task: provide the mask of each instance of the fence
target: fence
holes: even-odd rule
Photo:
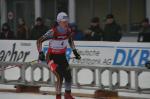
[[[73,77],[73,88],[87,89],[91,90],[100,89],[104,89],[113,90],[130,92],[141,93],[145,93],[150,94],[150,85],[149,88],[142,88],[139,83],[139,78],[143,76],[142,73],[146,73],[150,74],[150,70],[145,68],[136,68],[130,67],[132,68],[112,67],[100,67],[96,66],[76,65],[71,64],[72,73]],[[42,63],[41,64],[37,63],[31,64],[32,63],[27,63],[9,62],[0,62],[0,84],[13,85],[20,85],[33,86],[52,87],[55,85],[55,79],[54,75],[50,72],[49,68],[46,64]],[[92,75],[92,79],[91,83],[87,84],[81,84],[79,80],[79,73],[85,69],[90,70]],[[8,79],[6,73],[8,69],[14,68],[14,67],[18,68],[20,72],[18,75],[18,78],[14,80]],[[123,71],[126,76],[127,80],[125,85],[122,85],[121,82],[123,82],[124,78],[122,78],[122,75]],[[40,75],[38,80],[35,79],[36,73],[35,75],[35,70],[36,72],[38,68],[39,72],[39,76]],[[106,81],[102,81],[105,80],[101,78],[105,77],[109,79]],[[47,79],[46,77],[45,79],[46,72],[44,71],[48,71]],[[30,80],[27,80],[28,76],[29,74],[30,76]],[[108,83],[108,85],[107,86],[104,82]],[[103,76],[105,72],[106,75],[104,76]],[[87,79],[89,78],[87,77],[86,77]],[[131,85],[133,84],[134,86]],[[28,70],[28,74],[27,72]]]

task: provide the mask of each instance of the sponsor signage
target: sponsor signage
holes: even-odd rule
[[[81,56],[82,57],[81,60],[76,60],[72,52],[72,49],[68,47],[66,54],[68,60],[70,64],[82,64],[92,66],[126,66],[139,67],[143,67],[146,61],[150,60],[150,45],[149,43],[145,43],[127,42],[104,42],[84,41],[76,41],[75,43],[77,50]],[[25,41],[21,40],[1,40],[0,43],[0,61],[12,61],[27,62],[35,60],[39,59],[38,58],[38,52],[36,46],[36,41],[32,40]],[[48,47],[49,43],[48,42],[44,42],[43,45],[43,50],[45,53],[46,54]]]

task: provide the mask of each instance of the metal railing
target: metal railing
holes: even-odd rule
[[[122,91],[128,92],[143,93],[150,94],[150,86],[149,84],[149,88],[142,88],[139,83],[139,77],[143,75],[140,75],[145,72],[149,73],[150,76],[150,70],[145,68],[136,68],[130,67],[132,68],[112,67],[103,67],[95,66],[77,65],[71,64],[73,79],[73,88],[88,89],[94,90],[97,89],[104,89]],[[54,87],[55,83],[55,78],[53,74],[49,69],[49,67],[45,64],[40,63],[42,64],[37,63],[33,64],[27,63],[9,62],[0,62],[0,84],[13,85],[20,85],[33,86],[50,87]],[[79,80],[79,76],[78,73],[85,69],[89,69],[88,70],[92,71],[92,75],[93,79],[90,84],[81,84]],[[8,67],[11,67],[9,66],[13,66],[19,69],[20,73],[19,74],[19,78],[18,78],[14,80],[7,79],[7,77],[6,72]],[[124,72],[126,76],[127,80],[125,85],[121,85],[122,79],[124,82],[124,80],[121,75],[122,75],[122,72]],[[39,68],[39,70],[40,78],[37,80],[35,80],[35,73],[34,73],[37,68]],[[27,80],[27,69],[28,71],[30,67],[30,74],[28,72],[28,76],[29,74],[30,76],[30,80]],[[48,72],[48,76],[46,80],[45,79],[45,70],[49,71]],[[101,78],[105,77],[109,79],[107,81],[102,81],[105,80]],[[107,72],[107,75],[103,76],[103,74]],[[107,82],[108,84],[109,85],[104,84],[104,82]],[[116,75],[114,78],[114,74]],[[133,84],[134,86],[131,85]],[[114,82],[115,80],[115,84]],[[144,82],[143,80],[142,82]],[[150,85],[150,82],[149,83]]]

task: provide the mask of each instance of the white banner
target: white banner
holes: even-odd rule
[[[34,41],[27,40],[29,41],[21,40],[0,40],[0,61],[10,61],[27,62],[35,60],[37,60],[38,54],[36,44],[36,42]]]
[[[72,53],[71,48],[68,48],[67,51],[67,57],[70,63],[73,64],[84,64],[91,66],[91,65],[98,66],[133,66],[140,67],[144,66],[145,62],[149,60],[150,60],[150,44],[148,43],[125,42],[103,42],[85,41],[77,41],[79,42],[75,42],[76,47],[78,51],[82,58],[81,59],[81,60],[72,59],[70,58],[74,57]],[[44,44],[44,50],[46,50],[48,45],[46,44]]]
[[[74,56],[72,52],[71,48],[68,48],[66,53],[68,61],[72,64],[84,64],[91,66],[91,65],[98,66],[133,66],[140,67],[144,66],[145,62],[148,60],[150,60],[150,45],[149,43],[145,43],[127,42],[104,42],[84,41],[77,41],[76,43],[75,41],[76,47],[77,49],[82,58],[81,59],[81,60],[72,59]],[[35,60],[37,60],[38,56],[38,54],[36,46],[36,41],[32,41],[14,40],[1,40],[0,43],[0,61],[12,61],[27,62]],[[44,42],[46,43],[43,43],[43,50],[46,54],[48,47],[48,42]]]

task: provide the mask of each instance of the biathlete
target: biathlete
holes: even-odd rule
[[[57,79],[56,86],[56,99],[61,99],[61,91],[62,87],[63,79],[65,79],[65,90],[64,99],[76,99],[71,95],[71,91],[72,79],[71,70],[67,61],[66,56],[66,51],[68,43],[69,43],[70,47],[71,47],[76,59],[81,59],[81,58],[76,49],[72,38],[73,33],[74,33],[70,26],[69,27],[68,20],[68,15],[64,12],[60,12],[57,16],[57,25],[56,25],[49,30],[42,36],[37,40],[37,48],[39,52],[39,60],[43,61],[44,59],[45,61],[45,56],[43,52],[42,51],[42,42],[49,40],[49,46],[48,51],[46,55],[46,59],[47,63],[51,70],[55,75]]]

